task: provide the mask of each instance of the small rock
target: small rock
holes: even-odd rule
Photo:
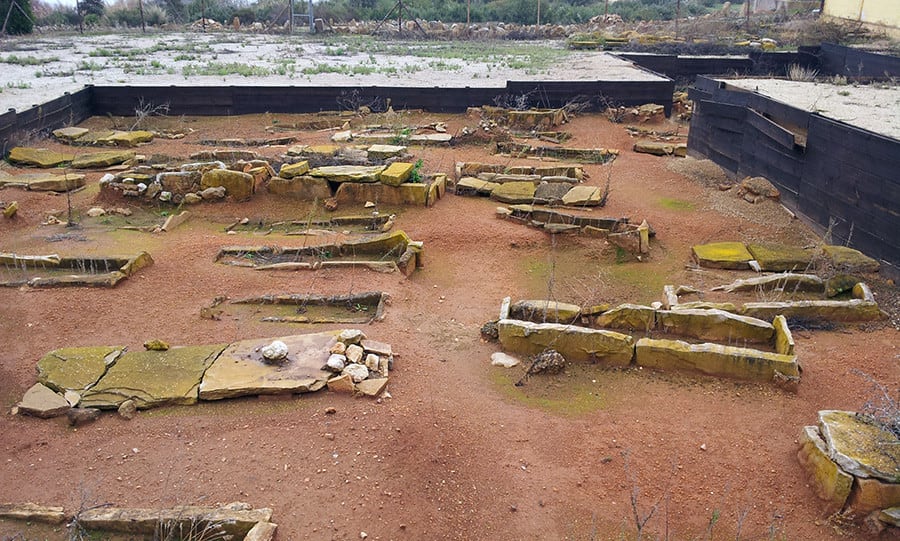
[[[112,173],[107,173],[102,176],[99,182],[101,186],[101,187],[108,184],[112,182],[116,179],[115,175],[111,174]]]
[[[363,348],[357,344],[353,344],[348,346],[346,352],[346,357],[349,362],[354,363],[359,363],[362,361],[364,352]]]
[[[13,218],[16,214],[18,210],[18,201],[13,201],[7,204],[3,210],[3,216],[8,219]]]
[[[159,195],[159,201],[164,202],[168,202],[172,200],[172,196],[173,196],[172,192],[168,191],[162,191]]]
[[[142,182],[136,185],[137,190],[138,194],[142,194],[146,192],[148,188],[148,185]]]
[[[143,345],[146,350],[151,351],[166,351],[170,348],[169,344],[161,340],[156,339],[146,341]]]
[[[369,371],[364,365],[358,364],[349,364],[342,370],[342,375],[349,375],[353,382],[356,383],[360,382],[366,379],[369,375]]]
[[[325,414],[332,415],[336,413],[337,411],[335,407],[328,407],[324,410]]]
[[[342,331],[338,337],[339,341],[340,341],[347,345],[358,344],[362,340],[366,338],[366,336],[361,330],[355,329],[347,329]]]
[[[704,443],[700,445],[700,450],[705,451],[707,450],[707,447],[705,443]]]
[[[189,193],[184,195],[183,202],[186,204],[195,204],[199,203],[203,200],[201,196],[195,193]]]
[[[335,435],[331,433],[325,433],[324,436],[326,440],[332,441],[335,439]]]
[[[353,379],[349,374],[343,374],[339,376],[328,380],[327,385],[329,391],[336,392],[342,392],[353,393],[355,390]]]
[[[91,408],[72,408],[66,413],[70,426],[80,426],[94,421],[99,418],[101,412],[99,409]]]
[[[344,355],[338,354],[331,354],[326,363],[326,369],[330,371],[335,373],[339,373],[345,368],[347,359]]]
[[[379,356],[375,354],[370,353],[365,356],[364,364],[370,371],[375,372],[379,371],[379,366],[380,360]]]
[[[270,344],[262,348],[261,352],[264,359],[270,362],[280,362],[286,359],[288,354],[288,346],[283,342],[279,340],[275,340]]]
[[[374,202],[370,201],[366,201],[364,204],[364,208],[373,208],[377,205]]]
[[[112,213],[117,215],[126,216],[124,217],[130,216],[134,213],[130,210],[131,209],[118,207],[114,209],[113,209]]]
[[[330,349],[330,353],[340,355],[344,355],[346,351],[346,345],[342,342],[336,342]]]
[[[87,211],[87,215],[94,218],[105,215],[106,211],[102,208],[98,207],[92,207]]]
[[[491,364],[494,366],[500,366],[506,368],[511,368],[518,365],[521,361],[517,358],[502,352],[496,352],[491,355]]]
[[[118,410],[118,414],[123,418],[127,420],[133,419],[137,412],[136,403],[130,399],[125,401],[119,406]]]
[[[217,186],[204,189],[199,194],[202,199],[206,200],[223,199],[226,195],[226,188],[223,186]]]
[[[145,195],[146,198],[150,199],[154,199],[162,190],[160,183],[156,182],[152,182],[147,188]]]

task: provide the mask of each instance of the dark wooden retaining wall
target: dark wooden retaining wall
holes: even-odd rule
[[[846,243],[893,266],[895,270],[900,269],[900,185],[900,141],[786,105],[756,93],[736,90],[706,77],[699,77],[690,94],[695,103],[688,143],[689,152],[709,158],[735,176],[764,176],[781,190],[785,204],[823,230],[831,227],[833,243]]]
[[[667,115],[671,113],[674,80],[663,79],[655,81],[638,82],[632,81],[508,82],[506,87],[489,88],[331,87],[275,87],[253,86],[184,87],[172,86],[91,86],[21,112],[11,110],[0,117],[0,156],[5,156],[11,147],[48,134],[54,129],[77,124],[94,115],[133,116],[138,107],[168,105],[168,115],[222,116],[261,113],[304,113],[355,108],[361,105],[375,104],[384,108],[388,103],[396,109],[422,109],[434,112],[463,112],[469,107],[508,102],[534,107],[561,107],[573,101],[585,102],[590,110],[602,110],[609,104],[631,106],[652,103],[664,104]]]

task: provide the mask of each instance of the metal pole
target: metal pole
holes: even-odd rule
[[[467,25],[470,25],[470,4],[471,0],[467,0],[467,21]]]

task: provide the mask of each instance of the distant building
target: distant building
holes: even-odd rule
[[[890,36],[900,38],[900,2],[896,0],[824,0],[823,15],[846,20],[862,22],[873,31],[882,31]]]

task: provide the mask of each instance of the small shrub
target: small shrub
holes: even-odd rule
[[[818,70],[808,68],[795,64],[791,64],[788,69],[788,79],[792,81],[809,82],[815,81],[818,74]]]

